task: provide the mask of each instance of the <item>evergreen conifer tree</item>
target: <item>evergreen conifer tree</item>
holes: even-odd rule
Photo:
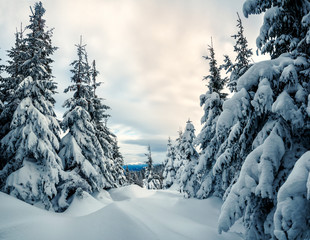
[[[196,178],[200,186],[199,189],[194,195],[198,198],[205,198],[213,194],[217,196],[221,196],[223,194],[221,184],[215,184],[216,179],[213,174],[212,169],[215,163],[215,159],[220,143],[223,140],[217,138],[216,131],[216,127],[218,118],[222,111],[223,100],[220,98],[219,94],[215,92],[211,93],[208,91],[207,93],[200,96],[200,104],[204,109],[204,114],[201,119],[201,123],[203,126],[200,132],[195,140],[194,145],[199,146],[200,152],[198,163],[195,167],[195,174],[192,176]]]
[[[241,18],[240,17],[238,13],[237,12],[238,20],[237,18],[237,23],[238,33],[232,36],[236,41],[235,45],[234,46],[234,50],[237,54],[236,58],[235,59],[235,64],[234,62],[233,64],[228,55],[224,55],[225,59],[224,60],[225,64],[224,64],[220,67],[226,69],[226,73],[230,73],[230,76],[229,81],[227,85],[229,88],[231,92],[236,92],[237,79],[241,77],[247,70],[251,66],[250,61],[251,56],[253,55],[252,50],[248,48],[248,42],[245,36],[244,35],[244,29]]]
[[[93,98],[93,91],[90,83],[91,81],[90,67],[88,64],[86,51],[81,38],[81,42],[77,45],[77,51],[78,59],[71,63],[73,75],[71,79],[74,84],[65,89],[65,92],[72,91],[74,92],[73,96],[69,99],[65,101],[64,106],[70,109],[64,114],[62,125],[64,131],[68,131],[61,141],[61,149],[59,154],[64,164],[64,170],[71,173],[79,176],[79,181],[74,181],[76,184],[84,179],[87,183],[82,189],[90,193],[97,192],[104,188],[110,188],[114,186],[113,176],[111,174],[108,170],[108,164],[100,143],[96,135],[96,128],[91,113],[95,113],[91,109],[91,102]],[[78,186],[72,187],[71,194]],[[67,184],[65,181],[63,184]]]
[[[3,100],[5,99],[4,97],[6,92],[3,86],[3,85],[5,81],[5,80],[2,76],[2,71],[3,73],[4,66],[0,64],[0,117],[3,111],[4,111],[4,107]],[[6,163],[6,162],[3,161],[5,160],[0,161],[0,171]],[[1,139],[1,129],[0,131],[0,141]],[[0,57],[0,61],[2,60]],[[1,125],[1,120],[0,123]]]
[[[222,169],[236,161],[241,168],[234,173],[235,177],[231,189],[227,190],[227,196],[223,205],[219,221],[219,231],[227,231],[237,219],[242,217],[246,227],[246,239],[302,239],[309,236],[309,205],[308,186],[305,180],[308,176],[307,162],[309,162],[308,154],[309,124],[309,114],[308,110],[309,102],[309,92],[308,83],[310,66],[308,33],[310,20],[310,6],[308,1],[247,1],[244,5],[244,12],[246,16],[250,14],[265,12],[265,18],[257,43],[262,52],[270,53],[273,59],[255,64],[237,80],[237,92],[232,99],[228,100],[224,103],[224,110],[219,119],[217,128],[228,129],[229,138],[233,139],[241,135],[239,153],[235,159],[227,157],[218,158],[214,170],[216,171]],[[245,127],[240,128],[235,124],[242,123],[239,119],[244,119],[249,128]],[[232,156],[227,151],[226,156]]]
[[[180,128],[178,132],[178,138],[176,139],[174,148],[175,150],[175,162],[174,160],[175,176],[174,185],[176,185],[176,189],[180,190],[181,186],[180,184],[181,174],[183,172],[184,168],[183,161],[181,153],[181,147],[183,132],[181,128]]]
[[[8,56],[11,58],[8,62],[8,66],[5,67],[6,72],[9,74],[9,77],[1,80],[1,90],[3,94],[1,96],[1,100],[5,106],[3,110],[0,115],[0,139],[4,137],[9,131],[11,122],[12,122],[13,114],[17,108],[18,104],[20,103],[21,99],[17,98],[14,93],[22,81],[27,76],[22,70],[22,66],[27,59],[27,53],[26,44],[26,40],[23,36],[24,31],[21,26],[21,31],[15,33],[15,45],[8,52]]]
[[[163,184],[163,188],[167,189],[168,188],[172,186],[175,180],[175,174],[176,174],[174,166],[175,160],[176,158],[175,149],[171,141],[171,140],[170,136],[168,140],[166,158],[164,164],[163,179],[164,177]]]
[[[51,43],[51,31],[46,31],[45,21],[43,18],[45,11],[41,2],[35,4],[34,10],[30,18],[29,32],[25,40],[26,41],[25,60],[21,66],[25,79],[21,81],[14,93],[20,101],[14,113],[11,125],[11,129],[8,133],[1,141],[1,158],[6,160],[6,164],[0,172],[0,184],[1,190],[20,199],[32,204],[36,204],[44,207],[49,210],[52,206],[52,199],[57,194],[56,187],[58,183],[62,165],[61,161],[57,154],[59,148],[60,128],[53,109],[54,100],[53,95],[55,91],[56,85],[51,74],[51,66],[52,60],[50,57],[56,49]]]
[[[202,129],[195,140],[195,145],[199,146],[201,150],[198,163],[195,167],[195,173],[192,177],[192,181],[195,181],[200,186],[196,188],[195,196],[199,198],[205,198],[213,194],[217,196],[222,196],[223,192],[221,184],[221,180],[219,176],[213,176],[212,169],[215,163],[216,155],[221,142],[223,142],[223,139],[217,137],[216,132],[217,121],[222,111],[223,102],[227,94],[222,93],[222,92],[226,79],[222,79],[220,75],[220,70],[217,66],[213,46],[212,48],[212,41],[209,47],[210,57],[204,57],[209,60],[209,75],[204,79],[210,79],[207,85],[208,91],[200,96],[200,106],[203,106],[204,110],[204,114],[201,119]],[[220,84],[215,84],[214,81],[220,82]]]
[[[148,147],[148,153],[145,154],[148,160],[146,161],[147,167],[146,165],[145,173],[144,186],[148,189],[160,189],[162,188],[159,176],[155,173],[153,171],[153,161],[152,157],[151,148],[149,144]]]
[[[125,174],[127,181],[128,184],[133,184],[134,182],[133,176],[132,175],[128,167],[128,165],[127,165],[125,170]]]
[[[99,73],[96,69],[95,61],[93,61],[92,66],[91,73],[92,87],[93,95],[91,98],[91,102],[89,110],[95,128],[95,132],[98,139],[101,147],[107,160],[107,169],[113,177],[115,186],[120,186],[124,184],[126,180],[122,166],[123,164],[123,158],[119,151],[119,148],[117,142],[116,137],[109,129],[106,124],[109,116],[106,111],[111,108],[103,103],[103,99],[98,97],[96,94],[96,90],[101,84],[101,82],[97,82],[97,77]]]
[[[259,36],[256,40],[257,46],[263,54],[268,53],[270,54],[272,59],[276,58],[283,53],[291,52],[297,49],[302,52],[309,54],[309,19],[308,15],[309,7],[309,2],[306,0],[300,0],[294,1],[290,0],[276,1],[267,0],[261,1],[250,1],[246,0],[243,6],[243,12],[246,18],[251,14],[258,14],[265,12],[263,25],[262,25]]]
[[[183,166],[180,170],[179,168],[180,173],[179,174],[180,178],[179,179],[181,192],[183,192],[186,197],[193,197],[199,186],[194,175],[194,170],[198,162],[198,158],[199,156],[193,145],[195,138],[196,137],[194,132],[195,130],[193,125],[190,120],[188,120],[185,129],[184,134],[183,132],[180,148],[180,156],[183,163],[182,166]]]
[[[0,114],[1,114],[4,108],[4,107],[3,103],[5,98],[4,97],[5,93],[5,89],[4,89],[3,85],[5,81],[5,80],[2,75],[3,71],[5,67],[4,65],[0,64]],[[0,59],[0,63],[2,61],[1,57]],[[1,166],[0,168],[1,170]]]
[[[209,56],[204,56],[205,60],[209,60],[209,75],[205,76],[203,80],[204,80],[208,81],[207,85],[210,93],[216,92],[220,97],[221,99],[225,99],[227,95],[227,94],[222,92],[225,86],[226,81],[227,83],[227,78],[221,78],[220,69],[221,68],[217,66],[217,61],[215,57],[215,53],[213,45],[212,38],[211,39],[211,45],[208,46]]]

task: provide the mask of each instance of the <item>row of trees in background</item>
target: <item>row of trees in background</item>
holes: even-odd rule
[[[248,48],[241,20],[238,16],[238,34],[232,36],[237,40],[234,49],[237,56],[234,64],[226,55],[223,67],[230,76],[227,85],[233,94],[229,99],[222,93],[224,80],[220,76],[220,67],[217,67],[212,44],[209,48],[210,56],[206,58],[210,64],[207,87],[208,91],[200,96],[200,103],[204,110],[204,114],[201,120],[203,126],[201,132],[186,147],[188,154],[183,155],[181,144],[185,142],[186,136],[193,127],[188,123],[185,131],[173,145],[169,139],[164,174],[164,187],[168,188],[173,184],[188,197],[205,198],[212,196],[220,196],[224,201],[219,220],[219,232],[226,231],[241,217],[246,229],[245,239],[309,239],[310,219],[310,186],[309,182],[310,172],[309,142],[310,138],[310,90],[309,86],[310,70],[310,4],[307,0],[289,1],[269,1],[247,0],[244,4],[243,9],[245,16],[265,12],[264,22],[257,40],[257,45],[261,52],[270,54],[271,60],[251,64],[250,58],[253,53]],[[198,155],[190,150],[194,146],[198,146],[200,150]]]
[[[238,14],[238,33],[232,36],[236,41],[234,49],[237,55],[234,64],[231,60],[228,55],[224,55],[224,64],[218,65],[215,55],[212,39],[208,49],[209,55],[202,57],[209,62],[209,74],[203,78],[207,83],[208,91],[200,96],[200,105],[204,110],[204,114],[201,119],[202,129],[196,138],[193,124],[188,120],[184,133],[180,130],[174,145],[169,137],[167,147],[167,157],[165,161],[165,168],[164,177],[165,175],[164,187],[168,188],[174,184],[181,191],[188,197],[206,198],[212,195],[223,197],[223,191],[222,184],[225,184],[224,179],[214,176],[211,170],[215,164],[215,159],[221,144],[224,151],[227,144],[223,142],[228,141],[217,128],[217,124],[219,117],[223,111],[223,106],[228,94],[224,92],[225,85],[233,93],[237,91],[237,80],[251,67],[250,60],[253,52],[248,47],[248,43],[244,34],[244,30],[241,19]],[[187,142],[186,149],[180,151],[182,141]],[[221,70],[225,70],[226,74],[230,74],[230,78],[221,76]],[[199,154],[195,151],[196,147],[200,149]],[[190,153],[184,155],[182,152]],[[232,165],[232,169],[236,167]]]
[[[72,97],[65,101],[64,106],[68,109],[64,115],[62,121],[57,120],[54,110],[55,101],[53,97],[58,87],[53,79],[51,65],[53,61],[51,57],[57,48],[52,45],[52,30],[47,30],[43,16],[45,11],[40,1],[31,10],[30,23],[26,28],[15,34],[16,38],[14,47],[8,51],[9,60],[7,66],[1,66],[1,70],[7,71],[8,77],[1,77],[0,82],[0,130],[0,160],[0,190],[16,197],[26,202],[58,211],[64,211],[68,206],[78,188],[93,194],[103,189],[108,189],[123,185],[126,181],[122,167],[123,160],[118,147],[116,137],[105,124],[109,116],[105,111],[109,109],[96,94],[96,89],[101,85],[97,80],[98,72],[94,61],[90,67],[85,47],[82,43],[76,45],[78,58],[71,63],[72,83],[65,91],[74,93]],[[60,138],[61,129],[67,134]]]
[[[148,153],[145,154],[147,158],[146,165],[147,166],[141,165],[137,165],[135,168],[135,165],[130,165],[134,167],[130,170],[127,164],[125,171],[125,175],[127,179],[128,184],[135,184],[143,188],[156,190],[154,189],[162,189],[163,187],[163,172],[164,168],[163,164],[154,164],[153,161],[151,152],[151,148],[152,147],[148,146]]]

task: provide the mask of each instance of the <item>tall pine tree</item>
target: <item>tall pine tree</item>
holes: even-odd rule
[[[59,181],[59,177],[62,166],[61,161],[57,154],[59,148],[60,128],[53,109],[55,101],[53,97],[55,91],[56,85],[52,78],[51,67],[52,59],[50,58],[56,48],[52,46],[51,41],[52,31],[46,30],[45,21],[43,18],[45,11],[41,2],[35,4],[34,8],[30,17],[30,25],[26,26],[29,31],[25,39],[26,44],[25,55],[25,60],[18,65],[23,71],[25,79],[21,81],[14,93],[20,101],[14,113],[11,125],[11,129],[8,133],[1,141],[1,159],[5,159],[7,163],[0,172],[0,184],[1,190],[10,194],[29,203],[39,205],[49,209],[52,207],[51,199],[57,194],[56,187]]]
[[[147,159],[146,163],[147,165],[145,169],[145,178],[143,181],[143,185],[148,189],[161,189],[162,187],[161,180],[160,182],[160,177],[153,171],[154,169],[152,155],[151,148],[149,144],[147,149],[148,151],[149,152],[144,155],[148,158]]]
[[[212,38],[211,39],[211,45],[208,46],[209,56],[204,56],[205,60],[209,60],[209,75],[205,76],[203,80],[205,80],[208,82],[207,85],[210,93],[216,92],[220,97],[222,99],[226,99],[227,93],[224,93],[223,90],[227,81],[227,78],[222,78],[221,75],[220,71],[220,67],[218,67],[216,58],[215,57],[215,50],[214,50]]]
[[[225,64],[224,64],[220,67],[225,69],[227,74],[230,73],[230,76],[229,81],[227,85],[229,88],[231,92],[236,92],[237,79],[241,77],[249,68],[251,66],[250,61],[251,56],[253,55],[252,50],[248,48],[248,42],[245,36],[244,35],[244,29],[241,18],[240,17],[238,13],[237,12],[238,20],[237,18],[237,23],[238,33],[232,36],[236,41],[235,45],[234,46],[234,51],[237,55],[234,63],[231,61],[228,55],[224,55],[225,59],[224,60]]]
[[[0,139],[4,137],[9,131],[11,122],[12,122],[13,114],[17,108],[18,104],[20,103],[20,99],[15,96],[14,91],[16,91],[19,85],[26,76],[22,69],[22,66],[27,59],[27,50],[26,39],[23,38],[24,29],[21,27],[20,31],[16,31],[15,36],[15,45],[8,51],[8,55],[10,59],[5,69],[9,76],[1,81],[1,89],[3,93],[1,97],[1,101],[6,105],[0,115]]]
[[[308,84],[310,64],[309,51],[309,40],[310,6],[308,1],[301,0],[295,1],[253,1],[247,0],[244,5],[244,11],[245,15],[265,12],[264,22],[257,43],[262,52],[271,54],[273,60],[256,63],[243,75],[238,80],[236,98],[224,102],[224,109],[222,117],[222,127],[225,120],[229,135],[234,131],[234,124],[240,123],[241,115],[247,124],[252,123],[250,128],[240,128],[241,135],[245,136],[246,141],[239,139],[242,144],[236,159],[242,167],[235,174],[235,180],[225,199],[219,220],[219,231],[227,231],[237,219],[242,218],[246,227],[246,239],[303,239],[309,237],[309,187],[307,183],[309,172],[307,168],[309,144],[309,91]],[[221,169],[223,165],[230,164],[231,159],[225,158],[218,159],[216,166],[217,170]],[[226,102],[228,106],[234,106],[234,110],[225,107]],[[244,159],[241,163],[239,159]]]
[[[306,0],[298,0],[294,1],[290,0],[276,1],[268,0],[260,1],[254,0],[256,1],[245,1],[243,8],[243,14],[247,17],[251,14],[258,14],[265,12],[263,24],[261,28],[260,33],[256,40],[257,46],[263,54],[268,53],[271,55],[272,59],[276,58],[282,54],[293,51],[297,49],[302,52],[309,54],[309,50],[308,46],[309,42],[309,29],[307,16],[309,9],[309,2]]]
[[[184,164],[181,153],[181,147],[183,132],[181,128],[180,128],[178,132],[178,136],[175,142],[175,147],[174,145],[175,153],[175,160],[173,166],[174,164],[175,172],[175,178],[174,182],[175,188],[179,190],[181,187],[180,182],[181,174],[184,168]]]
[[[171,138],[169,137],[167,145],[167,149],[166,158],[164,162],[164,166],[163,177],[164,179],[163,184],[163,188],[168,189],[166,188],[170,188],[173,184],[175,180],[175,175],[176,173],[175,168],[174,166],[176,157],[175,148],[172,143]]]
[[[212,168],[215,163],[215,157],[219,147],[219,143],[223,141],[223,139],[218,139],[216,133],[217,120],[222,111],[223,102],[227,94],[223,93],[224,83],[226,82],[226,78],[222,79],[220,73],[220,69],[217,65],[217,63],[212,42],[208,49],[211,57],[205,57],[205,59],[209,60],[209,75],[203,79],[209,80],[207,84],[208,91],[200,96],[200,106],[203,106],[204,114],[201,119],[202,129],[195,140],[195,145],[199,146],[201,150],[197,166],[195,166],[195,173],[191,178],[197,178],[192,180],[198,183],[199,187],[196,188],[195,196],[199,198],[205,198],[213,194],[220,196],[223,194],[220,184],[214,184],[218,179],[212,174]]]
[[[199,156],[197,152],[194,147],[194,141],[196,137],[195,134],[195,130],[194,126],[189,119],[186,124],[185,130],[182,137],[180,148],[180,156],[183,163],[183,167],[179,169],[180,173],[180,178],[178,179],[180,183],[180,191],[184,193],[185,197],[193,197],[197,190],[199,186],[194,175],[194,170],[198,162],[198,158]]]
[[[73,68],[71,71],[73,75],[71,79],[74,84],[65,89],[65,92],[71,91],[75,92],[72,97],[65,101],[64,106],[69,109],[64,115],[62,126],[64,131],[68,131],[61,141],[61,149],[59,153],[64,165],[64,170],[79,175],[79,177],[87,182],[87,186],[82,189],[91,193],[98,192],[104,188],[110,188],[114,186],[113,177],[108,170],[107,158],[104,156],[104,152],[96,135],[96,126],[94,126],[92,104],[92,100],[94,95],[91,83],[91,76],[90,67],[87,60],[87,54],[81,38],[80,44],[76,45],[78,58],[70,64]]]
[[[110,130],[107,126],[107,123],[109,115],[105,112],[111,108],[103,103],[103,99],[98,97],[96,94],[96,90],[101,84],[101,82],[97,82],[97,77],[99,73],[96,68],[95,60],[92,64],[91,74],[92,88],[93,94],[91,98],[91,102],[89,111],[95,128],[95,132],[98,139],[101,147],[107,160],[107,169],[112,175],[114,179],[114,186],[120,186],[124,184],[126,180],[122,166],[123,164],[123,158],[119,150],[119,149],[116,137]]]

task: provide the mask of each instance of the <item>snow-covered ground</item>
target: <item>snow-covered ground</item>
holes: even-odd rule
[[[163,190],[149,190],[143,189],[135,185],[131,185],[101,193],[94,197],[84,193],[83,198],[76,197],[69,208],[65,213],[58,213],[48,212],[27,204],[10,196],[0,192],[0,239],[11,240],[45,240],[54,239],[60,240],[64,239],[85,240],[107,239],[108,240],[126,240],[149,240],[156,239],[163,240],[204,239],[202,240],[242,239],[238,233],[225,233],[220,236],[217,232],[217,221],[222,202],[216,198],[212,198],[204,200],[190,199],[184,199],[178,192]]]

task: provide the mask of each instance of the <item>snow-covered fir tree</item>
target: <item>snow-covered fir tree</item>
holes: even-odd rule
[[[309,50],[307,47],[309,37],[308,32],[307,18],[304,17],[308,14],[309,2],[306,0],[298,0],[294,1],[290,0],[276,1],[267,0],[261,1],[254,0],[256,1],[246,1],[243,7],[243,12],[246,18],[251,14],[258,14],[265,12],[263,25],[260,30],[260,33],[256,40],[257,47],[260,49],[263,54],[267,53],[271,54],[271,58],[275,58],[281,55],[282,53],[291,52],[297,49],[308,54],[309,54]]]
[[[134,183],[134,179],[133,175],[130,171],[128,167],[128,164],[125,169],[125,174],[126,180],[129,185]]]
[[[194,144],[200,148],[200,154],[198,163],[195,167],[195,173],[192,177],[192,181],[196,181],[199,186],[194,194],[197,198],[205,198],[213,194],[217,196],[222,196],[221,179],[218,179],[218,176],[214,177],[212,171],[215,161],[215,157],[220,143],[224,139],[218,139],[216,135],[216,126],[218,118],[222,111],[223,102],[227,94],[223,93],[224,85],[226,78],[221,78],[220,69],[217,65],[213,45],[211,41],[211,46],[208,47],[210,57],[204,57],[211,62],[209,62],[209,75],[204,78],[207,82],[208,91],[200,96],[200,106],[203,106],[204,114],[201,119],[202,129],[195,140]],[[213,83],[218,80],[220,84]]]
[[[145,169],[145,178],[143,181],[144,187],[146,187],[148,189],[161,189],[162,187],[161,179],[160,178],[153,170],[153,162],[151,150],[150,144],[148,147],[148,153],[145,154],[147,158],[146,164],[147,164],[146,168]]]
[[[238,33],[232,36],[236,41],[235,45],[234,46],[234,51],[237,55],[234,64],[231,60],[228,55],[224,55],[225,58],[224,61],[226,63],[220,66],[225,69],[227,74],[230,73],[229,81],[227,85],[231,92],[236,92],[237,79],[239,79],[249,68],[252,64],[250,64],[251,60],[250,59],[253,54],[251,48],[250,50],[248,46],[248,42],[244,34],[244,29],[241,18],[240,17],[238,13],[237,12],[238,20],[237,18],[237,23]]]
[[[123,158],[119,150],[119,149],[116,137],[110,130],[107,126],[107,122],[109,115],[105,112],[111,108],[103,103],[103,99],[98,97],[96,93],[96,89],[101,85],[101,82],[97,82],[97,77],[99,73],[96,68],[95,60],[92,64],[91,75],[92,86],[93,96],[92,94],[89,110],[91,117],[93,123],[95,128],[95,132],[98,139],[101,147],[107,160],[107,171],[113,176],[114,182],[116,186],[120,186],[124,184],[126,180],[122,166],[123,164]]]
[[[224,192],[224,200],[229,192],[232,185],[235,182],[239,175],[240,169],[247,155],[251,150],[251,144],[257,133],[257,129],[264,119],[261,115],[257,116],[252,110],[252,107],[250,103],[252,97],[243,88],[223,103],[223,110],[216,122],[216,135],[218,148],[215,155],[215,162],[212,169],[214,177],[222,181],[216,183],[215,188],[220,192]]]
[[[4,67],[4,66],[0,64],[0,117],[3,111],[4,111],[4,107],[3,100],[5,99],[4,97],[6,93],[6,92],[3,86],[2,86],[5,81],[5,80],[2,75]],[[6,163],[3,159],[1,162],[0,160],[0,171]],[[1,134],[1,130],[0,131],[0,140],[2,139],[1,135],[3,136],[3,134]],[[0,59],[0,63],[2,61],[1,57]],[[0,120],[0,124],[1,126],[1,122]],[[0,128],[2,129],[4,127]]]
[[[175,188],[179,190],[181,187],[180,182],[181,174],[184,168],[184,164],[183,160],[181,156],[181,152],[180,152],[182,140],[183,132],[181,128],[180,128],[178,132],[178,137],[176,138],[174,147],[175,153],[175,159],[173,164],[175,171],[175,177],[174,182]]]
[[[309,146],[309,92],[310,60],[309,56],[310,32],[310,4],[307,0],[289,1],[253,1],[247,0],[244,5],[244,15],[265,12],[265,18],[257,44],[263,53],[270,53],[273,59],[255,64],[243,75],[237,80],[237,91],[233,100],[229,100],[224,103],[224,110],[220,117],[225,126],[233,132],[240,116],[252,124],[247,134],[245,127],[238,130],[251,140],[245,141],[239,139],[243,146],[239,155],[239,159],[244,159],[240,173],[236,175],[235,182],[229,192],[222,208],[219,220],[219,231],[227,231],[241,216],[246,227],[246,239],[304,239],[309,237],[309,170],[308,166],[309,160],[308,154]],[[231,158],[223,159],[217,162],[216,168],[220,169],[222,165],[231,164]],[[234,110],[225,109],[226,102],[229,106],[234,106]]]
[[[163,177],[164,178],[163,183],[163,188],[165,189],[170,188],[173,184],[175,180],[175,175],[176,173],[174,165],[176,158],[175,147],[174,147],[170,137],[169,137],[167,145],[167,149],[166,158],[164,162],[164,166]]]
[[[179,183],[180,191],[184,193],[185,197],[192,197],[197,190],[198,186],[197,179],[193,177],[194,173],[194,169],[198,162],[198,154],[193,145],[195,138],[195,130],[194,126],[190,120],[188,120],[181,140],[179,151],[180,157],[181,162],[182,160],[182,165],[179,169],[176,175],[178,179],[176,179]]]
[[[310,151],[306,151],[298,160],[289,176],[285,182],[281,187],[278,193],[277,200],[278,201],[276,211],[274,216],[275,232],[276,237],[281,240],[286,239],[310,239],[309,224],[310,208],[309,204],[310,198]]]
[[[0,115],[2,112],[4,107],[3,103],[5,98],[4,95],[5,97],[6,92],[3,86],[5,81],[5,78],[2,76],[4,68],[5,68],[5,66],[1,64],[2,59],[0,57]]]
[[[57,193],[56,186],[59,181],[59,177],[62,166],[61,160],[57,154],[59,148],[60,128],[53,109],[54,100],[53,95],[55,91],[56,85],[52,78],[51,67],[52,59],[50,58],[56,48],[51,45],[51,31],[46,30],[45,21],[43,17],[45,10],[40,2],[35,4],[34,9],[30,17],[30,24],[27,28],[29,31],[25,40],[27,45],[25,61],[20,66],[24,71],[23,79],[14,92],[15,97],[19,99],[20,101],[13,115],[10,132],[1,140],[1,160],[7,163],[0,172],[0,184],[1,190],[26,202],[50,209],[52,205],[51,201]]]
[[[219,95],[215,92],[211,93],[208,91],[207,93],[200,96],[200,105],[203,106],[204,114],[201,119],[201,124],[203,124],[201,131],[197,136],[195,140],[194,144],[200,148],[199,158],[197,166],[195,168],[195,174],[194,176],[197,180],[200,186],[198,191],[194,194],[198,198],[205,198],[213,194],[217,196],[222,196],[221,178],[218,183],[218,176],[214,176],[212,170],[215,163],[215,159],[217,151],[219,147],[220,142],[216,134],[216,126],[218,118],[222,111],[223,100],[220,99]],[[217,184],[214,182],[217,181]]]
[[[203,80],[207,81],[207,85],[210,93],[216,92],[220,97],[221,99],[225,99],[227,95],[227,94],[222,91],[224,88],[227,81],[227,78],[222,78],[220,72],[221,68],[217,65],[217,61],[215,57],[215,50],[214,50],[212,38],[211,39],[211,45],[208,46],[209,55],[203,57],[209,61],[209,75],[205,76]]]
[[[66,200],[70,201],[70,197],[79,186],[84,190],[90,193],[99,192],[101,189],[114,187],[114,182],[113,177],[108,170],[109,164],[99,141],[96,135],[96,127],[92,118],[91,113],[90,104],[93,98],[93,92],[91,82],[90,66],[88,64],[86,51],[81,39],[80,44],[76,45],[77,51],[78,59],[71,63],[72,69],[71,71],[73,75],[71,79],[74,84],[65,89],[65,92],[72,91],[74,92],[72,97],[65,101],[64,106],[69,109],[64,115],[62,123],[63,130],[68,133],[63,138],[61,142],[61,149],[59,153],[64,165],[64,170],[68,173],[79,176],[78,181],[71,181],[70,191],[66,190],[62,187],[69,184],[65,181],[59,185],[59,191],[64,192],[65,200],[60,196],[59,206],[65,208],[67,204]],[[87,183],[83,185],[79,185],[82,180]]]
[[[4,68],[9,75],[9,77],[2,79],[0,83],[1,90],[2,94],[0,99],[4,104],[5,106],[3,110],[0,115],[0,139],[4,137],[9,131],[11,122],[12,122],[13,114],[17,108],[18,104],[20,103],[20,99],[15,96],[14,92],[22,81],[27,75],[23,72],[22,67],[24,63],[29,57],[29,53],[27,51],[26,40],[23,36],[24,30],[21,26],[21,29],[15,33],[15,45],[8,51],[8,55],[10,59],[7,66]]]

